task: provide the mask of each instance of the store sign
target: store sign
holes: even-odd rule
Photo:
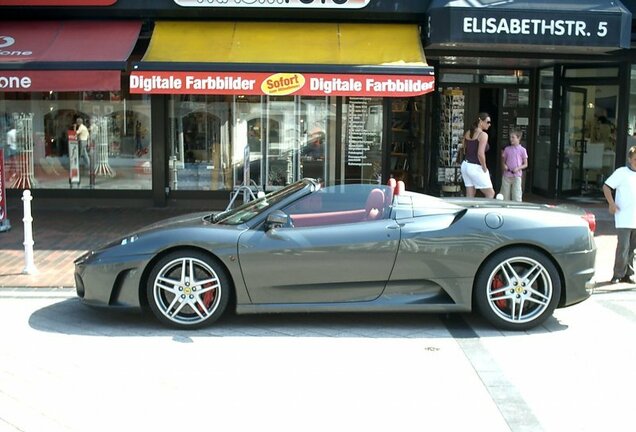
[[[429,43],[456,43],[543,45],[601,47],[619,47],[626,43],[624,39],[622,13],[597,13],[582,11],[565,12],[557,11],[499,10],[488,8],[446,8],[431,11],[429,27]]]
[[[16,59],[27,57],[33,55],[33,51],[28,49],[27,50],[19,49],[14,46],[16,44],[16,40],[13,36],[7,35],[0,35],[0,59],[7,58],[18,58]]]
[[[115,4],[118,0],[0,0],[0,6],[109,6]]]
[[[342,9],[361,9],[367,6],[371,0],[174,0],[177,5],[185,7],[208,7],[219,8],[223,7],[240,8],[299,8]]]
[[[130,78],[130,92],[134,94],[196,94],[219,95],[267,95],[340,96],[408,97],[425,94],[434,91],[434,77],[430,75],[391,75],[351,74],[279,73],[207,72],[132,71]]]
[[[56,70],[22,71],[0,70],[0,92],[77,91],[117,91],[121,89],[121,73],[117,70],[108,71],[102,70],[79,71],[75,70]]]

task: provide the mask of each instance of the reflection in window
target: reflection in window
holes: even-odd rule
[[[554,76],[553,69],[545,69],[540,71],[539,80],[539,91],[538,110],[536,140],[533,156],[532,166],[534,167],[533,186],[534,187],[544,191],[549,191],[549,180],[550,158],[553,144],[551,140],[552,130],[552,123],[551,125],[552,113],[553,90]]]
[[[5,156],[7,176],[6,186],[12,188],[68,189],[70,173],[74,174],[73,188],[117,189],[151,189],[151,159],[150,108],[149,97],[123,94],[119,92],[50,92],[46,93],[0,93],[0,136],[5,137],[11,130],[15,131],[15,145]],[[78,160],[79,166],[75,166],[69,158],[69,132],[77,128],[79,124],[79,118],[88,131],[87,144],[78,146],[80,156]]]
[[[343,105],[343,131],[344,143],[343,148],[345,165],[344,170],[344,183],[380,183],[382,175],[382,133],[383,117],[382,98],[349,97]]]
[[[335,145],[335,105],[329,98],[321,97],[316,98],[293,96],[272,97],[260,96],[173,96],[171,100],[170,188],[182,190],[230,190],[249,181],[249,185],[270,191],[284,186],[304,177],[310,177],[327,181],[333,176],[333,153],[330,149]]]
[[[631,89],[629,99],[628,131],[627,145],[626,146],[627,150],[632,146],[636,145],[636,66],[632,65],[631,70],[631,76],[630,87]]]
[[[361,184],[351,184],[346,186],[339,185],[327,187],[300,199],[283,210],[288,215],[294,227],[310,227],[343,224],[365,222],[389,218],[393,192],[389,186]]]

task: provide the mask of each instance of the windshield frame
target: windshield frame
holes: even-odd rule
[[[240,225],[251,221],[275,207],[280,203],[285,201],[291,196],[305,189],[315,190],[320,186],[309,179],[302,179],[279,190],[270,193],[262,197],[244,204],[233,209],[227,210],[216,215],[214,219],[214,224],[225,225]]]

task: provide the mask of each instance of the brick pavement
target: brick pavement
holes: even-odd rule
[[[34,253],[34,260],[38,273],[33,275],[22,274],[24,267],[24,253],[23,212],[22,207],[10,207],[8,212],[12,225],[12,230],[0,234],[0,287],[74,287],[73,270],[73,261],[84,252],[136,229],[159,220],[202,209],[186,208],[86,208],[80,207],[64,209],[33,209]],[[612,249],[613,222],[604,204],[598,201],[587,203],[574,203],[596,213],[598,222],[597,236],[610,236],[608,247]],[[548,202],[539,198],[528,196],[527,201]]]
[[[73,270],[73,261],[84,252],[105,242],[110,241],[131,231],[159,220],[196,210],[168,208],[130,208],[126,209],[106,208],[39,209],[33,211],[34,258],[37,274],[27,275],[22,273],[25,266],[24,255],[24,247],[23,212],[22,208],[10,208],[9,212],[12,228],[9,232],[0,233],[0,287],[74,287]]]

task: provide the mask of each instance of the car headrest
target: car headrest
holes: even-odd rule
[[[380,189],[376,188],[371,191],[366,202],[365,208],[367,212],[371,211],[373,209],[383,210],[385,203],[385,199],[384,192]]]

